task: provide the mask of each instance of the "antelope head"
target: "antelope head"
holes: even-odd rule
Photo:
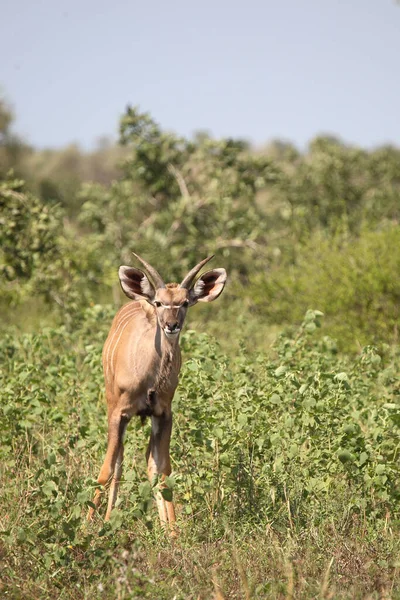
[[[147,274],[141,270],[134,267],[121,266],[119,270],[119,277],[122,289],[127,296],[134,300],[144,299],[154,307],[156,313],[159,326],[168,340],[172,341],[178,339],[184,323],[188,307],[200,302],[210,302],[216,299],[224,289],[227,277],[225,269],[221,268],[211,270],[204,273],[196,281],[196,276],[204,265],[212,259],[213,255],[208,257],[197,264],[185,277],[180,284],[172,283],[165,284],[158,272],[148,263],[138,255],[133,254],[145,267]]]

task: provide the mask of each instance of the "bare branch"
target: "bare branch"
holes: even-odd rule
[[[168,170],[175,178],[178,184],[182,197],[186,198],[190,198],[190,194],[187,187],[186,183],[180,171],[175,167],[171,164],[168,165]]]

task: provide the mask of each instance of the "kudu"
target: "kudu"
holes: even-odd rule
[[[171,473],[169,450],[172,422],[171,404],[178,381],[181,364],[179,337],[189,307],[199,302],[211,302],[222,293],[226,280],[226,270],[221,268],[206,272],[195,281],[197,275],[201,269],[213,256],[204,259],[187,274],[180,285],[173,283],[165,284],[158,272],[142,258],[133,254],[145,267],[147,274],[135,267],[121,266],[119,270],[119,278],[124,293],[133,300],[122,307],[114,318],[102,355],[108,411],[108,444],[105,458],[97,482],[103,486],[110,484],[106,521],[109,517],[115,503],[122,471],[124,434],[128,423],[133,416],[151,417],[151,434],[146,455],[148,475],[151,483],[155,475],[160,475],[161,481]],[[161,524],[168,525],[173,529],[175,518],[174,505],[158,492],[156,498]],[[98,487],[93,502],[95,509],[100,503],[101,491]],[[92,519],[94,508],[90,507],[88,518]]]

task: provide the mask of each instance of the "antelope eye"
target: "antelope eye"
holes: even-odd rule
[[[189,300],[185,300],[182,304],[183,307],[187,307],[189,304]]]
[[[161,307],[161,302],[159,301],[154,301],[154,305],[157,307]]]

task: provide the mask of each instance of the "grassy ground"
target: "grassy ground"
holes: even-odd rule
[[[105,502],[92,524],[84,520],[106,446],[106,425],[100,357],[101,347],[113,311],[94,306],[74,332],[63,328],[45,329],[39,334],[9,335],[1,338],[2,390],[0,417],[1,492],[0,497],[0,597],[41,599],[144,598],[166,600],[296,598],[400,598],[399,571],[399,516],[400,380],[399,355],[389,348],[368,348],[355,360],[339,355],[332,340],[314,341],[313,334],[321,318],[311,311],[295,335],[278,339],[269,356],[238,351],[232,359],[208,337],[187,331],[182,343],[186,360],[174,404],[175,414],[172,444],[173,476],[170,483],[177,503],[179,536],[172,541],[159,526],[153,503],[154,489],[146,482],[144,454],[150,427],[133,421],[127,435],[124,476],[119,501],[109,524],[104,524]]]

